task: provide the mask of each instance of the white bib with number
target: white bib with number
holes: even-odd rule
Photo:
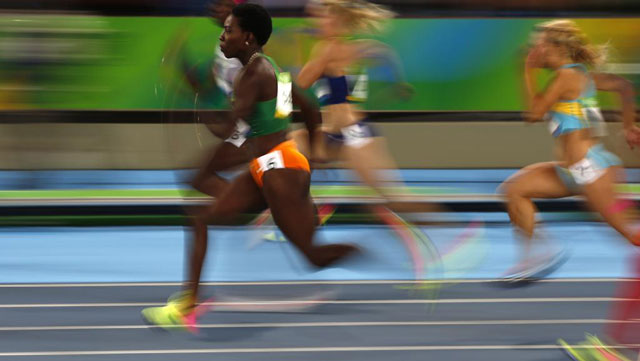
[[[224,141],[235,145],[238,149],[243,145],[246,140],[246,136],[250,129],[249,125],[241,119],[239,119],[236,124],[233,134],[228,138]]]
[[[371,137],[372,135],[368,127],[357,123],[343,128],[342,127],[341,132],[344,138],[345,145],[356,148],[359,148],[371,143],[372,139]]]
[[[590,184],[594,182],[598,179],[605,173],[606,169],[601,168],[594,162],[590,158],[586,157],[580,161],[568,167],[574,179],[578,185],[583,185]]]
[[[559,123],[556,121],[552,119],[548,121],[548,128],[549,132],[553,135],[558,128],[559,127]]]
[[[547,125],[549,132],[553,135],[558,128],[559,127],[559,123],[553,119],[553,118],[550,113],[546,113],[543,118],[543,119],[547,121]]]
[[[283,159],[281,150],[277,150],[266,154],[258,158],[257,159],[261,172],[265,172],[272,169],[276,169],[285,168],[284,160]]]
[[[582,110],[583,115],[589,122],[592,129],[593,135],[597,137],[602,137],[607,135],[606,126],[603,115],[598,107],[583,107]]]
[[[356,101],[366,101],[368,94],[368,74],[360,74],[357,78],[355,85],[351,93],[350,98]]]
[[[276,111],[275,118],[283,118],[287,117],[291,113],[293,109],[292,92],[292,85],[290,73],[284,73],[280,73],[277,78],[278,83],[277,86],[277,92]]]

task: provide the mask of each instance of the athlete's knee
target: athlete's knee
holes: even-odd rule
[[[295,244],[299,250],[309,263],[315,267],[320,268],[324,268],[324,263],[323,258],[320,251],[319,253],[317,247],[311,245],[307,246],[299,244]]]
[[[508,181],[501,184],[499,188],[500,193],[502,193],[503,197],[509,202],[516,202],[521,199],[526,198],[526,195],[522,188],[515,182],[511,181]]]
[[[196,190],[200,192],[202,192],[203,187],[205,179],[203,178],[205,177],[194,177],[190,183],[191,187]]]
[[[191,186],[196,190],[202,193],[212,197],[217,198],[224,193],[230,183],[222,177],[217,174],[213,174],[206,177],[196,178],[192,181]]]
[[[206,179],[206,176],[204,171],[203,170],[199,170],[197,174],[193,177],[190,183],[191,186],[196,190],[201,191],[201,189]]]
[[[321,257],[319,254],[315,253],[311,253],[309,254],[305,254],[306,257],[310,264],[317,268],[324,268],[328,266],[329,262],[327,258],[325,257]]]
[[[222,179],[218,174],[214,172],[212,173],[199,172],[191,181],[191,186],[195,189],[200,191],[200,188],[204,187],[204,186],[209,179],[213,178]]]
[[[633,245],[637,247],[640,247],[640,231],[638,231],[629,238],[630,243]]]

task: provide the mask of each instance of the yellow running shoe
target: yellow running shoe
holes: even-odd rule
[[[192,308],[190,303],[191,295],[191,291],[185,291],[181,292],[175,293],[168,299],[166,306],[156,307],[149,307],[142,310],[141,312],[144,322],[153,326],[159,326],[165,329],[185,329],[190,330],[193,326],[190,321],[192,317],[189,317],[192,312]]]
[[[591,351],[588,347],[586,340],[577,345],[571,345],[562,339],[558,339],[558,342],[567,355],[574,361],[598,361],[591,352]]]
[[[568,344],[563,340],[557,340],[567,354],[575,361],[632,361],[610,346],[605,344],[597,337],[587,333],[584,341],[577,345],[573,346]]]
[[[598,361],[632,361],[626,357],[621,353],[611,346],[606,344],[600,340],[596,335],[586,334],[586,338],[587,342],[594,346],[593,352],[596,356]]]

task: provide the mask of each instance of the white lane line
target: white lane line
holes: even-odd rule
[[[211,286],[266,286],[289,285],[377,285],[400,284],[468,284],[491,283],[500,283],[505,281],[501,279],[452,279],[450,280],[348,280],[324,281],[269,281],[247,282],[203,282],[202,285]],[[0,284],[0,288],[62,288],[67,287],[71,288],[76,287],[175,287],[180,286],[184,283],[178,282],[133,282],[131,283],[21,283],[6,283]],[[617,282],[626,282],[633,281],[636,279],[628,278],[565,278],[561,279],[544,279],[535,282],[540,283],[594,283]]]
[[[459,299],[389,299],[367,300],[283,300],[225,302],[203,303],[212,306],[250,306],[299,305],[303,304],[320,305],[326,304],[339,305],[346,305],[357,304],[361,305],[372,304],[449,304],[502,303],[556,303],[591,302],[631,301],[635,299],[607,297],[549,297],[545,298],[481,298]],[[129,303],[77,303],[9,304],[0,304],[0,309],[33,308],[70,308],[93,307],[144,307],[163,306],[164,303],[131,302]]]
[[[155,303],[133,302],[128,303],[63,303],[53,304],[55,303],[47,304],[0,304],[0,309],[9,309],[32,308],[72,308],[105,307],[111,307],[115,308],[120,307],[145,307],[164,306],[166,303]]]
[[[161,350],[155,349],[87,351],[53,351],[31,352],[0,352],[0,357],[16,357],[25,356],[30,357],[41,356],[45,357],[56,356],[98,356],[121,355],[148,355],[171,354],[232,354],[255,353],[300,353],[345,352],[401,351],[485,351],[508,350],[554,350],[561,349],[561,346],[553,344],[540,344],[538,345],[441,345],[407,346],[341,347],[300,347],[278,348],[234,348],[192,349],[171,349]],[[580,345],[576,345],[575,348],[583,349],[590,348],[595,348],[595,346]],[[633,344],[625,346],[633,348],[640,346],[640,345]],[[610,346],[613,348],[623,348],[620,346]]]
[[[216,324],[201,324],[197,327],[204,329],[229,328],[284,328],[329,327],[379,327],[402,326],[423,326],[427,327],[436,326],[470,326],[511,325],[556,325],[560,324],[564,325],[577,324],[633,324],[640,323],[640,320],[624,321],[601,319],[553,319],[545,320],[537,319],[535,320],[477,320],[445,321],[378,321],[368,322],[364,321],[360,322],[298,322],[260,323],[238,323]],[[17,332],[32,331],[71,331],[94,330],[132,330],[152,328],[162,328],[159,326],[137,325],[80,325],[76,326],[22,326],[0,327],[0,332],[5,331]],[[180,328],[180,326],[168,326],[164,328]]]

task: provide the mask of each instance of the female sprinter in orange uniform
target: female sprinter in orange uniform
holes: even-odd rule
[[[314,266],[323,267],[330,265],[355,251],[355,247],[344,244],[318,246],[313,244],[313,235],[317,224],[315,210],[310,195],[310,170],[308,161],[297,149],[295,143],[287,139],[292,101],[299,104],[312,139],[319,130],[320,114],[293,85],[288,73],[281,73],[273,60],[261,53],[262,46],[267,42],[272,30],[271,18],[262,6],[251,4],[242,4],[235,7],[225,22],[224,30],[220,38],[222,52],[229,58],[238,58],[244,65],[234,84],[234,98],[231,116],[227,124],[230,133],[236,119],[244,119],[251,127],[247,142],[253,159],[250,164],[250,170],[238,176],[216,202],[202,211],[195,217],[194,232],[195,242],[190,263],[190,276],[183,293],[171,299],[165,307],[146,308],[142,313],[148,323],[165,326],[182,325],[188,327],[194,326],[200,277],[208,242],[207,224],[223,225],[232,223],[242,212],[270,209],[275,222],[283,233]]]
[[[522,234],[524,240],[523,257],[508,278],[514,280],[538,277],[558,265],[561,252],[541,257],[533,257],[535,210],[532,198],[559,198],[583,194],[590,209],[600,214],[613,228],[634,245],[640,245],[640,237],[630,229],[623,211],[627,204],[618,198],[614,186],[622,172],[620,160],[599,143],[596,128],[602,121],[596,98],[596,89],[618,93],[622,102],[622,111],[626,139],[630,145],[640,143],[639,130],[635,125],[635,103],[632,85],[625,80],[612,74],[595,73],[589,70],[602,64],[604,55],[597,47],[590,45],[586,37],[572,21],[558,20],[539,25],[535,34],[535,42],[526,59],[524,76],[528,103],[527,122],[537,122],[547,118],[549,122],[549,129],[556,141],[557,147],[557,161],[535,164],[525,167],[504,183],[502,187],[506,197],[508,213],[512,222]],[[535,71],[541,68],[552,69],[556,75],[545,91],[538,92],[535,87]]]

